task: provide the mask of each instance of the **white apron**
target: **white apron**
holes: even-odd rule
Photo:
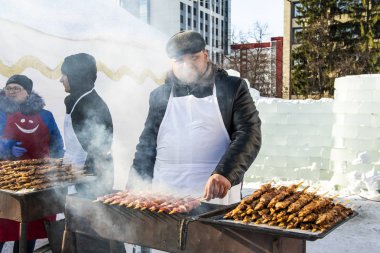
[[[78,139],[75,133],[73,128],[71,114],[74,110],[77,104],[82,98],[91,93],[94,89],[91,90],[83,94],[75,103],[70,113],[65,115],[64,124],[64,138],[66,151],[65,152],[64,159],[68,160],[76,166],[81,167],[83,167],[85,163],[87,157],[87,153],[83,148]]]
[[[165,114],[158,132],[157,141],[157,154],[152,183],[155,190],[172,190],[172,192],[201,197],[203,196],[205,186],[211,174],[214,170],[231,142],[223,121],[220,111],[216,95],[216,89],[214,84],[213,91],[213,95],[203,98],[197,98],[192,95],[181,97],[173,97],[172,90],[171,92]],[[211,202],[217,204],[231,204],[240,201],[240,194],[241,186],[240,184],[231,188],[225,198],[212,200]]]

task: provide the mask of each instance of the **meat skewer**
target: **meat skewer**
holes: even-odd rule
[[[292,185],[279,193],[278,195],[271,199],[271,200],[268,204],[268,208],[270,208],[274,207],[277,202],[281,201],[288,196],[292,194],[296,191],[298,187],[302,185],[303,182],[298,183],[300,184]]]
[[[65,182],[70,182],[83,176],[83,171],[75,169],[69,164],[63,164],[63,159],[54,159],[48,158],[46,159],[37,159],[14,161],[4,161],[0,163],[0,189],[16,191],[24,189],[43,189],[61,185]]]
[[[268,188],[268,185],[263,186],[258,190],[242,200],[238,205],[224,216],[225,219],[232,219],[237,221],[241,221],[246,224],[252,223],[257,225],[266,224],[286,229],[292,229],[297,228],[303,230],[310,230],[314,232],[319,231],[324,231],[343,219],[347,218],[353,211],[341,204],[332,202],[337,195],[329,198],[323,196],[327,194],[320,195],[316,195],[318,188],[313,192],[306,192],[309,186],[305,187],[303,190],[297,191],[297,188],[303,183],[299,183],[288,187],[282,186],[274,188]]]

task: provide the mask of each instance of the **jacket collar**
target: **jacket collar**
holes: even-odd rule
[[[20,112],[26,115],[34,114],[39,112],[40,110],[44,108],[45,104],[45,103],[41,96],[36,93],[32,91],[31,93],[24,102],[20,103],[15,102],[15,101],[10,98],[5,96],[5,94],[4,90],[0,90],[0,110],[8,114],[10,114],[16,112]]]

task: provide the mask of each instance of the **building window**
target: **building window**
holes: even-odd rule
[[[209,16],[206,12],[205,14],[205,19],[208,20],[209,18]]]
[[[307,64],[307,62],[305,58],[303,57],[298,57],[300,58],[293,59],[291,63],[293,67],[301,64]]]
[[[184,23],[183,22],[184,18],[183,20],[183,15],[180,15],[180,23]]]
[[[209,3],[207,1],[205,4],[205,8],[209,9],[207,8],[209,8]]]
[[[220,35],[219,34],[218,30],[219,31],[220,30],[216,29],[216,36]]]
[[[188,6],[188,13],[191,13],[191,6]]]
[[[196,15],[197,13],[197,9],[195,8],[193,8],[193,15]]]
[[[208,25],[206,23],[205,27],[205,31],[208,32],[209,30],[208,29]]]
[[[332,12],[337,14],[348,13],[350,12],[350,8],[353,7],[358,6],[362,6],[362,0],[351,1],[347,2],[347,1],[338,0],[336,1],[335,2],[333,9],[332,7]],[[376,1],[372,1],[373,3]]]
[[[331,26],[330,30],[332,38],[340,40],[341,39],[346,39],[351,40],[356,39],[360,37],[360,24],[358,23],[343,23],[343,24]]]
[[[294,2],[292,9],[293,7],[292,13],[293,11],[292,16],[294,18],[301,17],[302,15],[299,11],[299,10],[302,6],[302,4],[298,2],[296,2],[295,4]]]
[[[196,24],[196,20],[193,20],[193,27],[196,28],[197,27]]]
[[[203,11],[200,11],[200,18],[203,19]]]
[[[200,30],[203,31],[203,23],[200,23]]]
[[[218,25],[219,21],[217,17],[216,20],[216,25]]]
[[[377,21],[377,22],[375,26],[375,32],[374,36],[377,40],[378,39],[380,38],[380,21]]]
[[[216,13],[219,14],[219,6],[216,6]]]
[[[188,26],[191,26],[191,20],[192,19],[188,18]]]
[[[219,45],[219,41],[218,40],[214,41],[216,42],[216,46],[218,49]]]
[[[293,44],[296,44],[300,43],[300,34],[302,30],[302,28],[293,28]]]
[[[219,57],[219,53],[216,53],[216,63],[219,63],[220,61]]]
[[[180,3],[180,10],[183,11],[184,7],[184,5],[181,1]]]
[[[338,0],[338,2],[337,0],[333,9],[333,12],[336,13],[348,13],[349,11],[349,7],[350,9],[349,3],[343,2]]]
[[[205,40],[205,41],[208,46],[209,42],[208,37],[206,35]]]

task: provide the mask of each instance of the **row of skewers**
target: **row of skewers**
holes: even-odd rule
[[[138,209],[142,211],[147,210],[151,212],[174,214],[179,213],[188,213],[200,205],[200,199],[195,198],[190,196],[176,196],[163,194],[159,193],[149,192],[135,192],[131,190],[126,190],[118,192],[99,197],[93,202],[101,202],[105,204],[112,205],[116,205],[134,209]]]
[[[47,159],[35,159],[15,161],[4,161],[0,162],[0,189],[5,190],[17,191],[27,189],[33,189],[38,190],[61,185],[78,179],[83,176],[83,170],[79,170],[75,168],[70,164],[65,164],[62,159]]]
[[[226,214],[224,218],[242,222],[244,223],[265,224],[282,228],[291,229],[311,230],[313,232],[324,231],[331,227],[335,224],[353,214],[352,209],[346,207],[341,203],[334,202],[334,197],[326,197],[316,194],[317,191],[311,192],[307,192],[308,186],[298,192],[297,189],[303,184],[301,183],[296,185],[272,187],[271,183],[263,185],[257,190],[242,200],[237,207]]]

